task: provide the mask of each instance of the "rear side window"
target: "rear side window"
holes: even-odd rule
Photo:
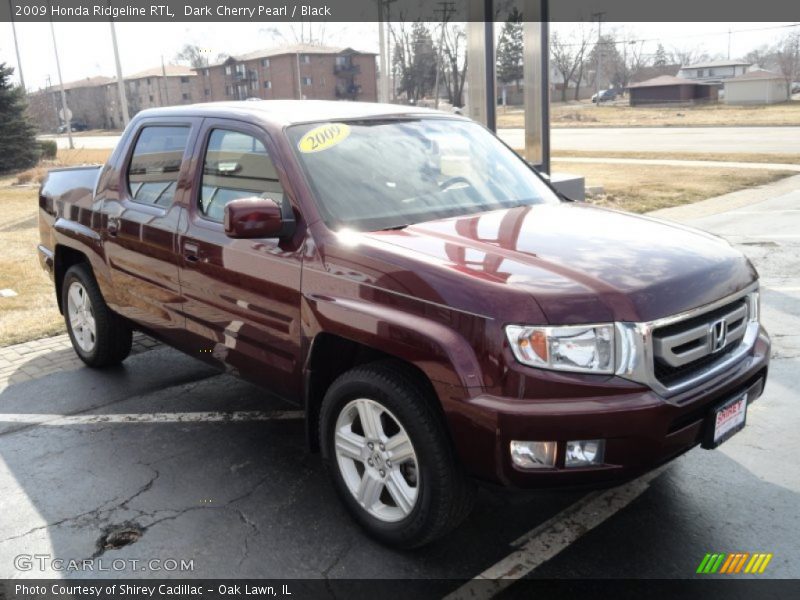
[[[141,203],[167,207],[173,203],[180,169],[190,130],[189,126],[150,126],[143,128],[136,142],[128,171],[128,182],[129,192],[133,200]]]
[[[256,196],[270,198],[280,203],[284,195],[275,168],[263,143],[253,136],[244,133],[222,129],[216,129],[211,132],[204,160],[201,191],[199,201],[199,210],[210,220],[222,222],[224,217],[224,208],[227,203],[235,199]]]

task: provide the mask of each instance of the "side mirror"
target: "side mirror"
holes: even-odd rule
[[[233,238],[280,238],[289,236],[293,233],[295,223],[291,208],[287,206],[290,217],[286,216],[281,204],[272,199],[260,197],[249,197],[232,200],[226,205],[224,211],[224,229],[227,236]]]

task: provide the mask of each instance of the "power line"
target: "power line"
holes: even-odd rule
[[[670,40],[715,36],[727,36],[733,34],[743,33],[800,27],[800,23],[794,23],[785,25],[722,31],[672,36],[648,38],[640,38],[624,40],[607,40],[602,43],[609,45],[613,45],[629,43],[662,42]],[[563,43],[562,46],[581,46],[581,43]]]

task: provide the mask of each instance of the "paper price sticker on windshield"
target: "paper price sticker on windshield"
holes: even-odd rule
[[[329,123],[312,129],[303,136],[298,143],[298,149],[303,153],[312,153],[326,150],[337,145],[346,139],[350,133],[350,127],[343,123]]]

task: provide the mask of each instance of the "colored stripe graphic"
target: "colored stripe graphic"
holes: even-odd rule
[[[742,572],[749,574],[760,574],[765,572],[767,566],[773,557],[773,553],[744,553],[738,552],[729,554],[723,553],[707,553],[697,568],[696,573],[701,574],[738,574]]]

